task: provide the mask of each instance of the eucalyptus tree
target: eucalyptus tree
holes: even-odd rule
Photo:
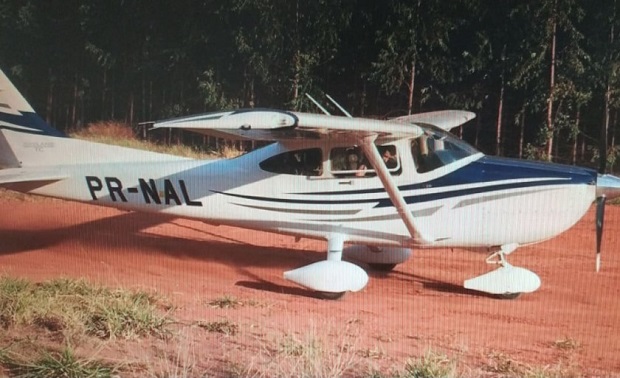
[[[598,134],[599,141],[596,154],[599,159],[599,170],[604,171],[607,163],[613,166],[618,154],[618,149],[615,145],[618,119],[618,111],[620,107],[620,3],[616,0],[612,0],[601,3],[587,3],[587,15],[583,24],[588,34],[588,49],[593,57],[589,72],[594,94],[594,103],[601,103],[601,114],[595,122],[599,123],[599,132],[592,135]],[[605,152],[609,151],[604,159]]]
[[[438,80],[442,80],[448,73],[449,60],[448,51],[449,36],[454,24],[447,9],[452,5],[444,1],[434,0],[409,2],[397,0],[390,0],[385,5],[388,11],[384,25],[377,30],[376,37],[380,46],[379,52],[373,67],[372,79],[376,81],[387,94],[400,93],[406,87],[407,100],[406,105],[408,115],[413,111],[417,83],[421,74],[425,87],[417,91],[423,95],[432,92],[432,83]],[[422,97],[418,102],[425,101]]]
[[[527,47],[523,52],[522,59],[515,76],[514,84],[519,88],[524,88],[531,98],[530,105],[531,111],[538,113],[542,111],[545,116],[540,128],[540,143],[545,147],[537,151],[539,156],[551,161],[558,149],[554,149],[554,139],[562,129],[569,128],[573,125],[576,114],[574,106],[584,96],[583,89],[576,86],[585,72],[585,64],[590,58],[583,48],[584,38],[577,26],[585,12],[577,0],[544,0],[536,3],[522,3],[517,9],[526,16],[528,33],[524,42]]]
[[[293,1],[275,0],[242,0],[232,2],[231,7],[230,27],[238,61],[234,63],[244,79],[244,106],[255,106],[260,99],[256,98],[258,92],[262,92],[265,102],[288,104],[295,108],[299,108],[303,102],[302,92],[308,91],[326,75],[325,69],[334,58],[340,46],[342,31],[347,27],[350,17],[350,13],[342,1],[328,1],[324,0],[308,2],[297,0]]]

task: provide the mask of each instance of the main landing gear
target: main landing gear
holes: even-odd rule
[[[383,247],[375,246],[351,245],[344,249],[344,254],[348,260],[359,262],[367,264],[370,269],[381,272],[390,272],[399,264],[406,262],[412,255],[411,249],[398,247]]]
[[[464,281],[464,288],[484,292],[495,295],[503,299],[515,299],[523,293],[528,293],[536,291],[540,286],[541,282],[539,277],[534,273],[524,268],[512,266],[505,257],[514,251],[520,246],[517,244],[502,245],[500,250],[491,254],[485,261],[489,264],[500,265],[499,268],[474,278]]]
[[[327,259],[293,270],[284,273],[284,278],[288,280],[315,291],[322,297],[326,299],[339,299],[348,291],[356,292],[363,289],[366,285],[368,281],[368,275],[363,269],[356,265],[342,260],[343,247],[345,239],[343,235],[336,234],[328,237],[328,246]]]
[[[328,240],[328,246],[327,259],[284,273],[284,278],[317,292],[319,296],[325,299],[339,299],[348,291],[356,292],[364,288],[368,281],[368,275],[360,266],[342,260],[343,252],[347,259],[367,264],[372,269],[386,272],[390,271],[398,264],[405,262],[411,255],[411,250],[406,248],[390,247],[381,247],[358,245],[351,245],[344,249],[344,237],[339,234],[331,236]]]

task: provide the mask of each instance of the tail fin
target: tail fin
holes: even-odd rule
[[[64,134],[50,126],[39,116],[34,111],[30,105],[15,87],[2,70],[0,68],[0,168],[5,168],[18,167],[22,166],[21,162],[7,138],[7,131],[53,137],[64,137]]]
[[[50,126],[34,112],[32,108],[11,82],[0,68],[0,129],[8,129],[22,132],[59,137],[66,135]]]
[[[29,104],[6,76],[0,68],[0,168],[13,168],[33,166],[43,166],[123,162],[132,161],[136,162],[143,161],[184,160],[186,159],[174,156],[84,141],[68,138],[61,132],[53,128],[37,115]]]

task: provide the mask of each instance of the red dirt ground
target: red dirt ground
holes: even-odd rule
[[[490,269],[483,263],[485,255],[461,250],[418,250],[410,260],[389,274],[370,273],[369,285],[360,293],[349,294],[337,302],[315,299],[311,293],[282,278],[283,272],[324,258],[325,243],[306,239],[297,242],[291,237],[220,226],[150,214],[141,214],[57,200],[0,199],[0,274],[43,280],[61,277],[80,277],[106,285],[156,290],[178,306],[172,316],[187,321],[225,319],[240,326],[236,336],[202,333],[194,347],[198,364],[215,364],[215,369],[224,369],[237,357],[260,365],[259,356],[285,337],[301,340],[310,336],[356,350],[357,362],[388,371],[392,368],[402,369],[407,358],[420,355],[429,349],[457,358],[460,364],[476,371],[502,370],[502,364],[525,364],[529,366],[575,366],[586,375],[620,375],[620,207],[607,206],[602,271],[594,272],[594,230],[593,209],[571,230],[550,241],[521,249],[509,257],[511,262],[539,273],[543,283],[539,291],[512,301],[496,299],[462,289],[462,281]],[[215,309],[207,302],[225,295],[232,296],[247,304],[234,309]],[[128,355],[148,346],[137,343],[120,352]]]

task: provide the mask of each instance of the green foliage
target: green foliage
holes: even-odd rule
[[[37,359],[33,361],[28,361],[8,353],[2,360],[2,365],[6,366],[13,376],[25,378],[104,378],[111,377],[114,369],[100,362],[78,358],[70,348],[65,348],[60,352],[55,352],[43,351]]]
[[[0,280],[0,320],[4,329],[16,325],[32,325],[51,332],[65,332],[69,334],[85,334],[105,339],[117,337],[127,339],[152,335],[163,339],[167,334],[167,326],[171,319],[166,315],[161,315],[157,307],[159,301],[148,293],[137,291],[112,290],[90,284],[82,280],[57,279],[40,283],[35,285],[19,279],[2,276]]]
[[[224,309],[228,308],[232,308],[233,309],[243,305],[243,303],[233,296],[225,295],[225,296],[214,299],[209,302],[209,304],[211,307]]]
[[[525,108],[525,144],[544,145],[538,138],[570,134],[570,140],[555,140],[565,146],[581,135],[598,135],[607,108],[611,116],[610,135],[618,123],[616,113],[620,108],[620,5],[615,1],[599,3],[582,0],[500,1],[470,1],[464,2],[391,0],[384,2],[234,0],[229,2],[183,0],[158,4],[126,1],[96,2],[49,2],[0,0],[0,65],[44,118],[63,130],[80,129],[94,121],[146,121],[193,113],[245,107],[272,107],[315,111],[302,94],[330,93],[356,115],[401,114],[409,110],[430,111],[450,107],[477,111],[480,121],[479,140],[484,150],[494,139],[500,93],[504,93],[504,119],[512,119]],[[555,88],[550,91],[552,26],[556,26]],[[553,105],[554,134],[540,133],[549,105]],[[516,128],[504,127],[504,151],[518,140]],[[465,129],[465,138],[471,141],[474,134]]]
[[[454,362],[444,355],[439,354],[432,352],[427,352],[425,355],[418,359],[407,362],[404,374],[401,375],[402,378],[447,378],[456,376],[456,368]]]
[[[199,327],[213,333],[219,333],[223,334],[227,336],[234,336],[238,333],[239,329],[238,325],[227,320],[222,320],[220,321],[213,321],[209,322],[201,321],[197,323]]]

